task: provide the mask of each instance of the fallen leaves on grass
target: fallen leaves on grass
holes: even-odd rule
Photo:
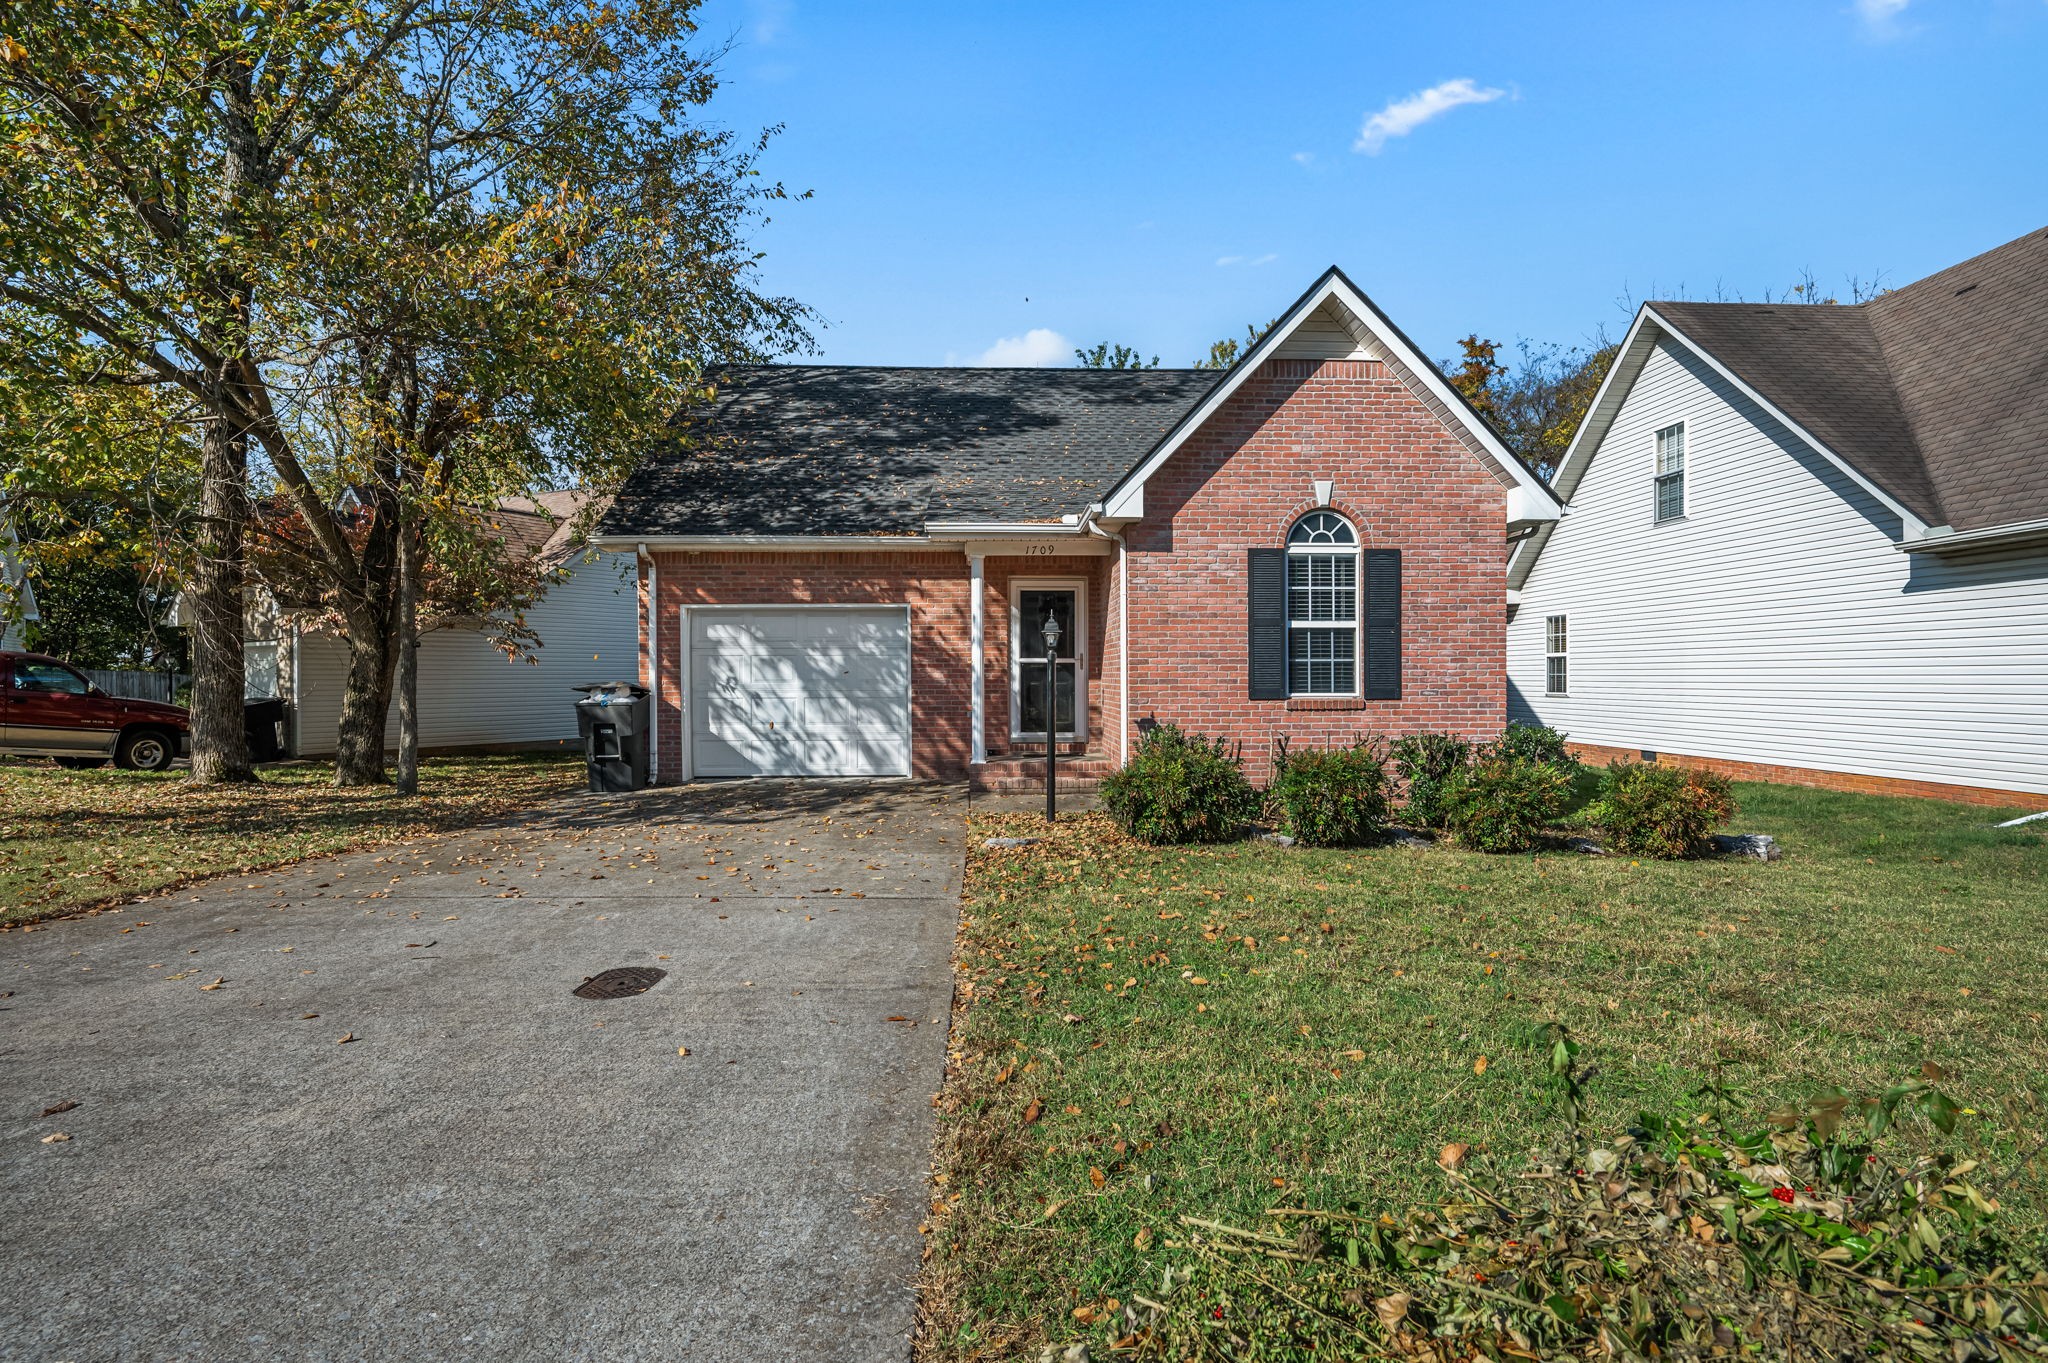
[[[399,799],[388,787],[334,787],[331,764],[312,763],[265,772],[255,785],[193,787],[182,773],[151,774],[113,770],[71,771],[30,763],[0,763],[0,767],[0,921],[19,922],[127,901],[207,877],[264,872],[312,856],[461,829],[560,792],[581,772],[581,762],[554,756],[490,756],[430,760],[422,769],[426,794],[418,800]]]

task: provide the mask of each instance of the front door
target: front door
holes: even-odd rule
[[[1078,741],[1086,738],[1086,630],[1085,589],[1082,583],[1049,583],[1021,581],[1013,585],[1011,685],[1012,740],[1043,741],[1046,732],[1048,696],[1053,704],[1058,737]],[[1049,688],[1045,658],[1044,624],[1049,616],[1058,623],[1057,662]]]

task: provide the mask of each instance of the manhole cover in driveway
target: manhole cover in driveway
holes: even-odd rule
[[[613,999],[634,996],[645,992],[666,976],[666,971],[653,967],[633,966],[610,969],[587,979],[572,991],[576,997],[593,1000]]]

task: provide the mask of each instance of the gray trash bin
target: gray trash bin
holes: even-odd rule
[[[583,698],[576,702],[579,730],[585,749],[590,792],[597,793],[637,790],[649,784],[649,689],[636,683],[624,681],[576,686]]]

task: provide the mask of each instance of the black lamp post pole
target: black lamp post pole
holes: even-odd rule
[[[1047,673],[1044,700],[1046,719],[1046,820],[1050,826],[1056,819],[1056,805],[1057,675],[1058,647],[1061,631],[1053,612],[1048,610],[1042,629],[1046,650]]]

